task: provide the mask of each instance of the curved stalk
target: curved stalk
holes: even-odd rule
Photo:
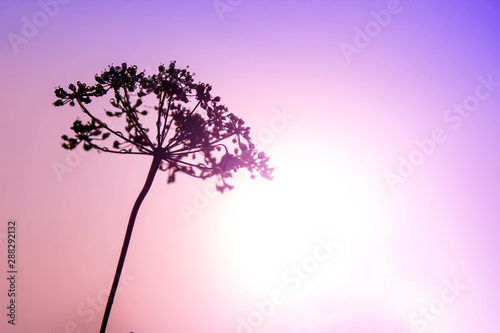
[[[160,154],[155,154],[147,177],[144,185],[135,202],[132,210],[130,216],[125,236],[116,271],[113,282],[108,299],[101,326],[100,333],[105,333],[108,320],[120,278],[131,237],[134,225],[139,209],[151,186],[162,159]]]

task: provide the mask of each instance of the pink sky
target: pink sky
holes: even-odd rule
[[[76,107],[53,108],[54,88],[78,81],[89,82],[110,64],[130,63],[148,71],[174,60],[182,67],[189,65],[197,80],[210,83],[229,110],[247,120],[260,147],[268,153],[276,169],[274,181],[252,180],[243,172],[234,179],[235,189],[223,195],[211,193],[211,183],[180,176],[176,183],[167,185],[164,173],[160,173],[140,210],[126,261],[120,292],[116,297],[107,332],[181,332],[330,333],[499,332],[498,258],[500,165],[498,131],[500,120],[499,5],[494,1],[317,1],[84,1],[29,0],[0,4],[1,57],[0,105],[4,119],[0,124],[0,250],[2,274],[7,275],[6,232],[9,218],[18,221],[17,325],[9,325],[3,313],[0,332],[97,332],[101,322],[106,291],[115,269],[130,210],[149,170],[149,158],[64,151],[60,146],[74,119],[85,117]],[[0,301],[6,314],[8,283],[3,278]],[[63,164],[72,171],[58,175],[53,166]],[[333,249],[323,244],[329,241],[339,245]]]

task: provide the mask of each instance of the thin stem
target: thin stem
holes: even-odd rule
[[[187,120],[194,112],[199,105],[200,105],[201,101],[199,101],[180,126],[178,131],[175,134],[172,139],[172,142],[174,142],[177,137],[182,130],[183,127]],[[166,148],[167,149],[171,147],[169,143]]]
[[[124,95],[125,95],[129,111],[127,113],[127,107],[116,89],[115,90],[115,95],[117,99],[121,101],[122,105],[123,106],[126,113],[132,120],[136,125],[135,127],[139,132],[144,139],[149,143],[150,147],[154,147],[153,143],[151,141],[144,131],[139,121],[131,107],[130,100],[128,95],[127,88],[123,87],[124,91]]]
[[[167,109],[165,115],[164,124],[163,122],[163,127],[161,135],[161,141],[158,147],[161,147],[168,133],[168,131],[170,127],[171,121],[167,128],[168,117],[170,110],[172,96],[170,96],[168,102]],[[173,121],[173,116],[172,119]]]
[[[167,129],[163,132],[165,132],[162,139],[162,146],[164,142],[167,137],[172,124],[174,120],[174,117],[172,116],[171,115],[170,120],[167,125],[166,128]],[[170,140],[169,143],[171,142]]]
[[[157,127],[157,147],[161,147],[162,142],[161,135],[161,129],[160,131],[161,125],[161,116],[165,99],[167,94],[165,93],[162,94],[164,95],[160,98],[160,102],[158,110],[158,116],[156,125]],[[170,102],[170,97],[169,100]]]
[[[213,148],[218,146],[222,144],[215,145],[213,144],[217,143],[234,135],[235,134],[227,134],[225,135],[224,135],[220,138],[212,142],[210,142],[206,145],[200,145],[193,147],[186,148],[186,147],[180,149],[175,151],[171,150],[175,147],[183,143],[179,142],[169,147],[170,153],[173,154],[185,152],[189,154],[196,151],[190,151],[193,149],[200,149],[199,151],[205,150],[205,148]],[[227,152],[227,147],[226,150]]]
[[[110,153],[122,154],[122,155],[126,154],[145,155],[151,155],[150,153],[142,152],[121,151],[110,150],[109,148],[105,147],[100,147],[91,143],[90,145],[94,148],[98,150],[103,152]]]
[[[188,150],[184,149],[168,153],[169,156],[186,155],[195,154],[193,153],[201,152],[212,151],[218,147],[222,145],[225,149],[227,154],[228,152],[228,151],[227,147],[223,144],[219,144],[217,145],[206,147],[202,147],[198,149],[192,150]]]
[[[197,165],[180,160],[171,160],[176,163],[180,163],[185,164],[190,166],[195,167],[204,171],[214,170],[211,168],[207,167],[203,164],[201,163]],[[166,161],[170,162],[170,159],[166,159]]]
[[[155,154],[147,177],[144,185],[136,200],[132,210],[130,216],[124,240],[116,271],[103,318],[101,326],[100,333],[105,333],[107,324],[116,292],[120,278],[131,237],[134,225],[139,209],[151,186],[162,159],[160,154]]]
[[[152,153],[152,151],[145,147],[137,143],[133,142],[125,137],[120,133],[111,129],[107,125],[97,118],[90,113],[85,107],[79,99],[76,99],[83,112],[89,116],[90,118],[110,132],[124,140],[135,146],[139,148],[140,147],[145,151]]]

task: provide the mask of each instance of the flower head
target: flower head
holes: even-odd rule
[[[169,66],[159,65],[157,74],[149,75],[137,71],[137,66],[128,66],[125,62],[120,66],[111,66],[99,75],[95,76],[96,84],[92,86],[79,82],[69,85],[68,91],[59,87],[54,91],[58,99],[54,102],[55,106],[78,105],[89,118],[87,124],[77,119],[71,128],[74,133],[73,137],[62,135],[63,142],[62,146],[66,149],[73,149],[82,143],[85,150],[95,149],[113,153],[151,155],[162,160],[159,170],[168,171],[168,182],[173,182],[178,172],[204,179],[214,176],[218,178],[217,189],[222,192],[233,187],[225,181],[238,169],[245,168],[253,175],[258,172],[263,178],[272,179],[272,168],[268,167],[268,158],[265,153],[257,151],[250,137],[250,128],[246,126],[244,121],[228,111],[224,105],[220,104],[221,98],[211,94],[212,88],[208,83],[194,82],[193,75],[186,69],[178,69],[174,60]],[[89,110],[87,106],[94,99],[109,94],[113,96],[109,101],[112,109],[104,111],[103,117],[113,118],[113,127]]]

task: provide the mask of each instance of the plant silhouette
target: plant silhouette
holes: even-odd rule
[[[148,155],[152,156],[152,162],[144,185],[133,205],[115,275],[102,321],[100,332],[104,333],[106,328],[139,208],[147,194],[158,170],[168,172],[167,183],[175,182],[177,172],[203,179],[216,176],[216,189],[221,192],[232,187],[227,181],[238,169],[245,168],[249,170],[252,178],[257,174],[267,179],[272,179],[272,169],[268,165],[269,158],[262,152],[258,152],[250,137],[250,128],[246,126],[243,120],[228,112],[227,108],[220,103],[220,97],[211,95],[212,86],[202,82],[195,83],[192,74],[186,69],[176,68],[176,62],[172,61],[168,66],[160,65],[156,74],[150,75],[138,71],[136,66],[128,66],[125,62],[120,66],[110,66],[99,75],[95,76],[96,85],[89,85],[79,82],[69,85],[68,90],[59,87],[54,90],[58,99],[54,102],[54,106],[78,106],[89,119],[86,123],[79,119],[75,120],[71,128],[74,132],[71,136],[63,135],[63,148],[71,150],[82,144],[84,150],[96,149],[101,152],[121,154]],[[87,107],[94,98],[103,97],[109,93],[113,94],[110,102],[112,109],[103,111],[99,117]],[[105,117],[113,118],[113,126],[107,124],[103,119]]]

